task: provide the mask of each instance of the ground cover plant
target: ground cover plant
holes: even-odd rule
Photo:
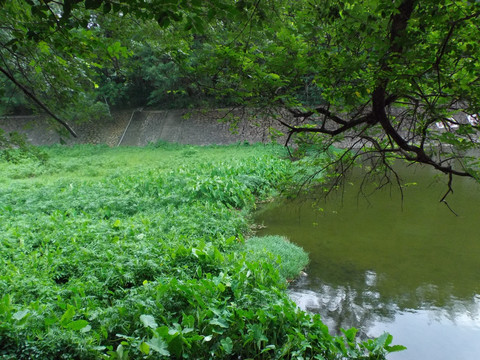
[[[40,160],[19,156],[15,162],[0,162],[0,359],[69,359],[250,358],[383,359],[388,352],[399,349],[391,346],[391,335],[359,343],[355,338],[355,329],[348,330],[343,337],[331,336],[318,315],[311,315],[299,310],[286,294],[286,278],[292,276],[292,264],[287,266],[290,254],[300,269],[307,258],[301,249],[278,238],[244,240],[249,230],[249,213],[254,209],[256,201],[268,199],[295,171],[295,164],[282,158],[279,148],[261,145],[248,145],[200,147],[160,144],[141,148],[109,148],[102,146],[49,147],[41,149],[46,156]]]

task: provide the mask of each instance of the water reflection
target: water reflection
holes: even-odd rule
[[[366,285],[363,289],[357,286],[348,285],[335,287],[321,282],[309,276],[304,277],[298,280],[290,289],[290,295],[300,308],[304,310],[316,313],[321,313],[325,322],[334,333],[340,333],[340,328],[348,328],[354,326],[359,329],[359,335],[364,337],[368,336],[368,329],[372,326],[379,317],[385,322],[389,321],[393,321],[397,308],[393,302],[384,300],[381,294],[377,291],[374,285],[369,283],[376,280],[376,274],[370,271],[365,274]]]
[[[480,190],[470,182],[459,179],[450,203],[460,216],[454,216],[445,205],[437,203],[446,189],[442,183],[432,184],[430,171],[415,169],[412,179],[421,184],[405,189],[405,200],[402,207],[399,196],[393,188],[375,193],[368,202],[358,198],[358,188],[351,186],[343,195],[343,202],[335,198],[323,203],[306,200],[268,205],[258,214],[257,221],[267,226],[260,234],[282,234],[304,247],[310,254],[311,262],[307,271],[309,275],[301,278],[291,286],[291,297],[304,310],[320,313],[332,331],[338,333],[341,328],[358,327],[362,336],[378,336],[384,331],[392,333],[396,342],[408,346],[408,351],[392,355],[391,359],[477,359],[480,352],[480,240]],[[403,173],[407,182],[412,174]]]

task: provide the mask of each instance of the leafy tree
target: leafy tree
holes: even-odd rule
[[[262,1],[262,7],[255,9],[259,18],[266,18],[259,27],[252,21],[239,34],[239,25],[218,22],[203,45],[204,62],[199,71],[210,74],[212,81],[205,86],[220,96],[227,94],[240,105],[252,106],[283,123],[289,141],[293,138],[307,139],[325,149],[335,143],[342,143],[350,151],[341,153],[332,164],[343,170],[351,166],[356,158],[366,154],[373,162],[372,173],[381,173],[389,180],[392,161],[396,158],[429,165],[448,175],[451,183],[452,175],[478,178],[478,160],[474,153],[478,146],[478,124],[468,122],[466,115],[480,112],[480,50],[478,46],[480,2],[447,0],[439,1],[398,0],[389,2],[370,0],[361,1]],[[227,34],[220,29],[233,29]]]
[[[89,26],[83,27],[62,24],[64,20],[58,4],[52,3],[50,8],[47,3],[31,3],[13,0],[4,3],[0,9],[2,24],[0,31],[0,71],[6,80],[15,85],[24,96],[50,115],[73,135],[76,135],[64,118],[78,118],[78,108],[88,109],[92,102],[92,93],[95,85],[89,76],[94,68],[101,67],[105,58],[124,55],[124,49],[114,47],[115,41],[95,38]],[[9,90],[6,86],[1,90]],[[78,13],[85,16],[88,14]]]
[[[185,108],[199,105],[204,98],[204,93],[193,85],[190,78],[180,71],[170,54],[170,48],[174,47],[176,52],[181,51],[184,36],[191,36],[184,28],[185,24],[173,25],[168,28],[161,28],[156,21],[149,20],[140,22],[136,19],[130,18],[125,18],[120,22],[112,16],[99,15],[96,19],[98,25],[95,29],[99,38],[106,37],[118,40],[122,46],[128,49],[130,56],[119,59],[115,58],[98,70],[95,82],[99,84],[98,91],[110,104],[122,107],[153,106],[163,108]]]
[[[58,104],[66,104],[70,107],[77,102],[78,107],[88,108],[99,92],[94,90],[99,86],[94,81],[100,70],[105,76],[99,80],[114,78],[118,81],[122,77],[115,71],[109,73],[108,67],[118,70],[118,62],[129,54],[125,47],[103,28],[98,25],[105,15],[111,15],[110,26],[115,22],[124,24],[126,19],[135,19],[142,22],[155,21],[164,28],[175,22],[181,22],[184,30],[200,33],[204,32],[205,24],[218,16],[239,19],[243,16],[244,11],[251,6],[251,1],[234,2],[222,0],[199,1],[195,0],[143,2],[139,0],[123,0],[114,2],[109,0],[73,0],[55,1],[14,0],[0,2],[0,16],[2,23],[0,30],[0,72],[7,81],[15,85],[23,94],[75,136],[74,131],[65,120],[69,114],[79,114],[75,109],[68,111],[61,117],[62,109]],[[106,86],[103,90],[120,96],[122,92],[121,86]],[[5,91],[6,87],[2,86],[0,90]],[[135,81],[135,76],[128,79]],[[21,96],[14,99],[21,101]]]

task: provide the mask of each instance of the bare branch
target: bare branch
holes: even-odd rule
[[[449,178],[448,185],[448,189],[447,191],[441,199],[440,202],[444,203],[452,213],[456,216],[458,216],[458,215],[450,206],[446,200],[446,197],[451,193],[453,193],[452,182],[453,182],[453,178],[452,173],[450,173],[448,174]]]

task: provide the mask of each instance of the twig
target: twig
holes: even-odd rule
[[[453,182],[453,178],[452,173],[449,173],[448,189],[447,191],[441,199],[440,202],[445,204],[450,211],[456,216],[458,217],[458,215],[450,206],[446,200],[446,197],[451,193],[453,193],[452,182]]]

